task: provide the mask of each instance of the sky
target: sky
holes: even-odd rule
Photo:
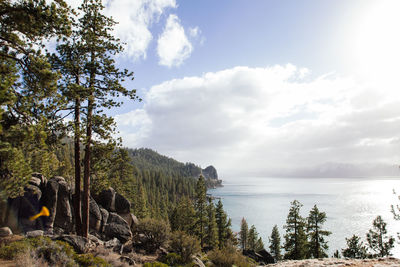
[[[135,88],[143,101],[139,103],[126,100],[123,106],[114,110],[109,114],[115,118],[124,146],[132,148],[147,147],[183,162],[192,162],[203,167],[214,164],[221,178],[255,176],[304,176],[317,177],[398,175],[400,159],[400,70],[399,66],[400,58],[400,18],[397,14],[400,7],[400,0],[339,0],[331,1],[309,0],[213,0],[191,1],[167,0],[104,0],[105,13],[120,23],[114,29],[115,33],[125,44],[125,51],[117,57],[118,66],[135,72],[135,80],[126,84],[127,88]],[[81,1],[67,0],[75,8]]]

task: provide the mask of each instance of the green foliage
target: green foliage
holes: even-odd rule
[[[361,241],[360,237],[354,235],[350,238],[346,238],[347,248],[343,249],[342,248],[342,253],[343,257],[361,259],[365,259],[367,256],[367,249],[363,241]]]
[[[240,247],[241,245],[242,250],[247,250],[248,248],[248,243],[247,245],[248,239],[248,237],[249,231],[247,222],[244,217],[243,219],[242,217],[241,224],[239,235]]]
[[[175,266],[181,264],[182,264],[182,257],[179,255],[175,253],[169,253],[163,257],[161,261],[169,266]]]
[[[269,248],[272,255],[276,261],[278,261],[282,259],[281,250],[281,239],[279,231],[277,225],[274,225],[271,235],[269,239],[270,244]]]
[[[220,250],[221,249],[215,249],[211,251],[208,253],[208,257],[211,261],[212,262],[212,266],[221,267],[233,267],[231,266],[246,267],[255,266],[254,262],[253,262],[248,258],[242,255],[235,247],[231,246],[225,246],[225,247]]]
[[[285,259],[295,259],[293,260],[305,259],[307,256],[307,237],[305,233],[305,223],[304,219],[300,214],[300,209],[302,205],[298,200],[294,200],[291,204],[288,216],[287,217],[286,224],[284,227],[286,230],[284,247],[286,252],[284,256]]]
[[[96,257],[91,254],[81,254],[75,256],[75,261],[80,265],[78,266],[89,267],[110,267],[112,266],[103,259],[99,257]]]
[[[216,206],[216,220],[218,231],[218,242],[219,248],[221,248],[225,247],[228,243],[228,241],[231,241],[231,244],[235,242],[233,234],[230,228],[231,226],[231,221],[227,216],[223,208],[223,204],[220,198]]]
[[[253,224],[250,228],[249,233],[248,231],[247,249],[251,250],[256,251],[256,252],[261,250],[264,249],[264,245],[261,238],[258,237],[258,233],[255,226]]]
[[[186,197],[182,197],[179,202],[178,204],[173,210],[170,217],[170,222],[172,231],[183,231],[189,234],[194,235],[195,233],[194,229],[196,220],[196,213],[194,207],[190,198]]]
[[[159,262],[155,261],[157,262],[153,262],[149,263],[148,262],[143,265],[143,267],[168,267],[169,265]]]
[[[315,204],[312,210],[311,210],[308,218],[307,219],[308,248],[309,246],[308,256],[314,258],[323,258],[328,256],[326,252],[328,248],[327,242],[323,237],[328,236],[332,233],[322,229],[322,225],[326,220],[326,213],[319,211]]]
[[[377,216],[373,222],[373,228],[368,231],[367,236],[367,240],[369,247],[373,252],[372,257],[384,257],[391,256],[390,250],[394,247],[394,243],[395,239],[391,236],[387,235],[386,224],[381,217],[382,216]]]
[[[146,218],[139,221],[139,224],[135,225],[132,232],[134,238],[141,241],[144,249],[149,252],[153,252],[159,248],[159,247],[164,245],[168,240],[170,233],[170,228],[168,224],[164,221],[150,218]]]
[[[206,243],[208,247],[213,248],[217,246],[218,244],[218,230],[216,220],[215,211],[215,207],[210,197],[207,207],[207,219],[206,230],[205,243]]]
[[[196,185],[195,207],[196,215],[196,234],[200,241],[201,246],[203,248],[206,235],[207,213],[207,209],[206,190],[204,177],[201,174]]]
[[[180,259],[179,263],[185,264],[190,262],[191,260],[191,256],[196,254],[197,253],[201,252],[201,248],[198,240],[193,236],[191,236],[181,231],[176,231],[171,235],[170,244],[170,248],[178,255]],[[173,264],[168,264],[171,265]]]

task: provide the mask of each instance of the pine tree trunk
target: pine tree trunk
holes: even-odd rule
[[[78,96],[75,101],[75,135],[74,146],[75,168],[75,192],[74,199],[75,221],[75,227],[77,235],[82,235],[82,229],[81,206],[81,183],[80,150],[80,100]]]
[[[94,102],[93,97],[93,92],[89,97],[88,101],[87,118],[87,127],[85,152],[84,165],[84,183],[83,206],[83,231],[82,236],[87,238],[89,230],[89,207],[90,185],[90,166],[91,150],[92,128],[92,124],[93,102]]]

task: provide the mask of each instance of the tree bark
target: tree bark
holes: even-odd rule
[[[80,152],[80,99],[78,96],[75,100],[75,129],[74,146],[75,168],[75,191],[74,200],[75,222],[75,227],[77,235],[82,235],[82,229],[81,206],[81,168],[80,163],[81,165]]]

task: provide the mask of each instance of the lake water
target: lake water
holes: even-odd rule
[[[366,234],[372,226],[372,222],[379,214],[388,223],[387,228],[391,235],[398,237],[396,233],[400,231],[400,221],[395,221],[391,212],[391,205],[400,203],[393,193],[393,189],[400,193],[400,179],[386,178],[375,179],[367,178],[311,178],[244,178],[240,179],[223,181],[224,187],[210,190],[209,191],[213,196],[221,197],[224,207],[232,221],[233,231],[239,231],[242,217],[247,220],[249,227],[254,223],[267,248],[269,245],[268,238],[271,234],[272,228],[277,223],[281,235],[281,239],[283,244],[284,225],[290,206],[290,202],[296,199],[304,205],[301,210],[302,217],[307,217],[311,208],[316,204],[320,211],[326,212],[327,218],[325,229],[333,233],[328,237],[329,253],[331,257],[336,249],[346,248],[346,239],[354,234],[360,235],[366,242]],[[400,245],[396,243],[393,255],[400,258]]]

